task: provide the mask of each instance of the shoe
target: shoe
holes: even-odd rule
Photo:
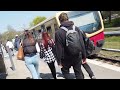
[[[25,79],[33,79],[29,77],[28,77]]]
[[[92,76],[91,79],[96,79],[96,77],[94,76]]]

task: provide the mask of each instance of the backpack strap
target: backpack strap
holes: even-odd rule
[[[67,32],[70,31],[65,27],[63,27],[65,26],[59,27]]]
[[[70,34],[68,33],[72,33],[76,32],[75,27],[74,25],[73,28],[73,29],[68,31],[66,35]]]
[[[63,27],[65,26],[59,27],[67,32],[70,31],[65,27]],[[71,29],[75,31],[75,26],[73,24],[73,29]]]
[[[75,26],[73,24],[73,29],[75,32]]]

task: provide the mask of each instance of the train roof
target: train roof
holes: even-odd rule
[[[28,29],[31,30],[35,28],[44,23],[54,18],[59,15],[63,12],[70,12],[68,11],[60,11],[56,13],[57,14],[53,16],[46,19],[40,23],[35,26],[34,26]]]
[[[57,20],[59,19],[55,17],[57,17],[63,12],[67,13],[70,12],[72,11],[60,11],[58,12],[53,16],[46,19],[40,23],[35,26],[34,26],[28,29],[31,30],[39,26],[40,25],[41,25],[46,22],[54,18],[58,19]],[[60,23],[59,24],[60,26]]]
[[[28,29],[31,30],[44,23],[56,17],[54,16],[51,17],[46,19],[35,26],[34,26]]]

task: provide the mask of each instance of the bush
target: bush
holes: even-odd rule
[[[111,22],[109,25],[108,21],[107,23],[104,23],[104,27],[107,28],[114,26],[113,25]]]
[[[108,21],[105,21],[104,24],[105,28],[112,27],[119,27],[120,25],[120,18],[118,18],[111,20],[111,22],[109,25]]]
[[[112,23],[105,22],[104,25],[105,28],[113,27],[113,23],[111,22]]]
[[[120,18],[115,18],[117,19],[114,19],[112,23],[113,23],[113,27],[116,27],[120,26]]]

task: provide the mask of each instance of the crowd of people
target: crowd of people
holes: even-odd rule
[[[25,30],[24,33],[24,38],[22,41],[17,34],[15,37],[14,44],[9,40],[7,40],[6,46],[8,46],[11,50],[13,57],[14,55],[13,49],[15,49],[17,52],[19,49],[20,45],[22,45],[24,54],[24,58],[26,67],[27,67],[31,74],[33,79],[41,79],[41,76],[39,70],[39,62],[40,58],[43,58],[47,64],[49,68],[54,79],[57,79],[56,74],[55,60],[59,64],[57,65],[61,67],[61,71],[65,79],[71,79],[70,72],[70,68],[73,67],[76,79],[84,79],[84,74],[81,68],[82,65],[88,73],[91,79],[96,79],[94,74],[87,62],[86,59],[86,52],[85,45],[83,39],[82,34],[79,29],[79,28],[74,25],[74,22],[70,21],[66,13],[61,13],[59,17],[60,22],[61,24],[59,30],[56,30],[55,35],[55,41],[51,38],[49,34],[43,30],[44,31],[39,31],[38,35],[36,35],[40,38],[35,38],[33,33],[28,30]],[[79,43],[78,51],[76,48],[71,48],[74,49],[72,52],[71,52],[68,44],[70,44],[70,42],[66,40],[67,36],[66,35],[67,31],[63,29],[65,28],[68,29],[68,31],[73,30],[78,33],[75,35],[79,35],[79,42],[77,41],[73,44],[78,43]],[[72,38],[77,38],[75,37],[74,37]],[[64,28],[62,28],[63,26]]]

